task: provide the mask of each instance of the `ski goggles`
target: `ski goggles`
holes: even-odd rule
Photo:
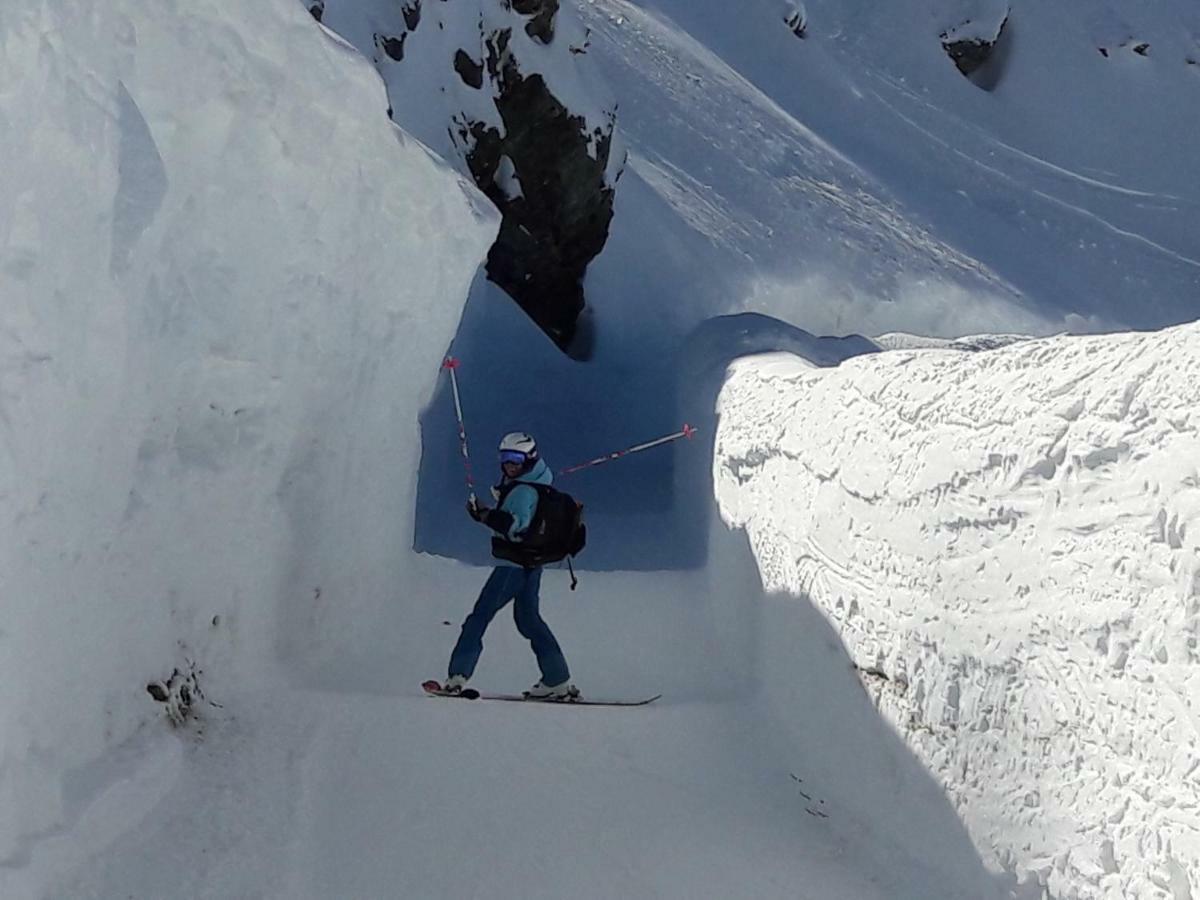
[[[499,452],[499,460],[501,464],[509,463],[523,466],[527,461],[527,456],[524,452],[513,450],[503,450]]]

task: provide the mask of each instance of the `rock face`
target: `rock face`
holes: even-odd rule
[[[526,24],[525,29],[528,35],[535,38],[548,45],[553,39],[554,29],[553,23],[559,6],[558,0],[511,0],[511,6],[518,13],[530,17],[530,21]]]
[[[784,17],[784,21],[787,26],[795,36],[802,39],[806,37],[807,31],[807,13],[803,3],[791,3],[786,6]]]
[[[1006,13],[997,26],[974,20],[969,20],[941,33],[940,38],[944,49],[961,73],[978,86],[986,90],[993,90],[1002,75],[1010,29],[1010,17]]]
[[[487,260],[487,276],[506,291],[564,350],[570,347],[585,302],[582,281],[588,265],[606,243],[616,187],[625,154],[614,145],[615,103],[597,94],[598,77],[588,71],[586,32],[559,7],[559,0],[479,0],[451,3],[324,0],[320,19],[373,59],[387,85],[393,120],[447,158],[456,159],[503,214],[503,225]]]

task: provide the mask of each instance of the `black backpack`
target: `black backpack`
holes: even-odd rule
[[[577,555],[586,544],[586,527],[582,520],[583,506],[571,496],[548,485],[525,482],[511,482],[500,489],[498,504],[502,504],[510,491],[523,484],[535,489],[539,496],[532,521],[519,542],[511,542],[498,536],[492,537],[492,556],[530,568],[544,565]]]

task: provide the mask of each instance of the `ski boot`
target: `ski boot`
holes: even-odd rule
[[[526,699],[542,701],[559,702],[570,702],[580,697],[580,691],[569,680],[557,685],[547,685],[540,680],[523,694]]]

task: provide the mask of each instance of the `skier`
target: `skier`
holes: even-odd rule
[[[493,553],[502,559],[515,561],[520,565],[498,565],[486,582],[472,611],[465,620],[450,659],[445,692],[460,694],[473,673],[482,651],[482,638],[492,619],[510,600],[514,601],[514,619],[518,631],[530,641],[542,678],[525,694],[531,698],[549,700],[569,700],[579,696],[579,691],[571,682],[567,664],[557,641],[539,613],[539,590],[542,573],[542,565],[522,563],[522,540],[537,516],[540,492],[531,485],[550,485],[553,479],[551,470],[539,456],[535,440],[524,432],[514,432],[505,436],[498,445],[502,481],[493,491],[499,507],[489,509],[472,496],[467,505],[469,516],[494,530]]]

